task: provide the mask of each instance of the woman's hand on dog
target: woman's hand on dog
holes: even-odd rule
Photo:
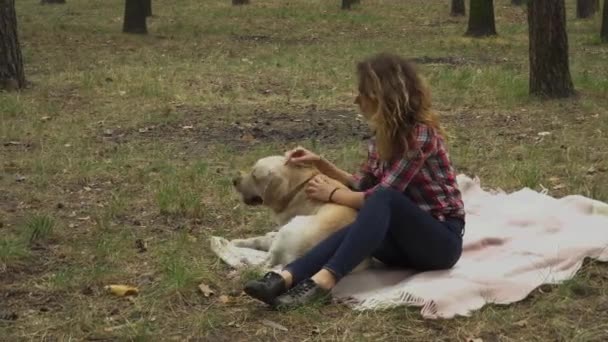
[[[305,191],[309,198],[325,202],[328,202],[332,191],[336,188],[335,185],[331,185],[326,175],[317,175],[309,181]]]
[[[287,163],[302,164],[310,164],[310,163],[314,164],[320,161],[322,157],[302,147],[298,147],[285,153],[286,161],[286,165]]]

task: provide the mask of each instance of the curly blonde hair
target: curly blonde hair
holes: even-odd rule
[[[430,91],[423,79],[418,74],[414,63],[397,55],[386,53],[381,53],[368,58],[357,64],[357,71],[360,94],[377,103],[377,112],[371,117],[370,122],[374,130],[379,157],[385,161],[392,160],[397,154],[409,152],[414,126],[418,123],[423,123],[435,129],[440,133],[444,133],[436,114],[431,108]]]

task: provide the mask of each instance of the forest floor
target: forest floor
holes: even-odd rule
[[[66,5],[42,6],[36,1],[18,1],[16,8],[29,88],[19,93],[0,93],[0,336],[6,341],[127,340],[256,340],[485,341],[605,341],[608,335],[608,266],[589,261],[574,279],[558,286],[542,286],[523,301],[506,306],[488,305],[468,316],[445,320],[423,320],[416,308],[405,308],[359,313],[342,306],[306,307],[291,313],[276,313],[240,294],[243,281],[252,275],[234,273],[208,250],[208,239],[212,234],[231,238],[255,235],[273,228],[268,210],[244,207],[230,185],[231,176],[260,158],[301,144],[322,153],[345,169],[355,169],[364,153],[362,141],[370,132],[356,119],[354,63],[379,51],[393,51],[417,60],[433,91],[433,102],[448,130],[451,156],[459,172],[479,176],[484,187],[516,190],[526,186],[557,197],[577,193],[608,202],[608,67],[608,46],[599,43],[599,16],[586,20],[575,19],[574,1],[566,1],[571,70],[578,97],[547,102],[528,96],[528,45],[525,7],[513,7],[508,0],[494,1],[498,36],[481,39],[465,37],[467,18],[449,17],[449,1],[401,1],[365,0],[351,11],[340,11],[338,1],[253,0],[250,6],[232,7],[229,1],[153,1],[154,16],[148,19],[148,35],[121,34],[124,1],[67,1]],[[140,295],[126,299],[107,294],[103,287],[109,284],[137,285]],[[197,285],[206,284],[216,293],[205,297]]]

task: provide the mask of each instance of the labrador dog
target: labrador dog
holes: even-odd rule
[[[357,216],[357,211],[345,206],[313,200],[306,195],[305,190],[308,182],[320,173],[314,166],[286,164],[286,158],[282,156],[270,156],[258,160],[248,173],[242,173],[233,179],[233,185],[246,205],[254,206],[263,205],[271,210],[279,229],[261,236],[244,239],[237,239],[230,242],[239,247],[244,247],[267,251],[268,255],[265,266],[269,268],[290,263],[305,253],[317,244],[335,232],[353,222]],[[327,180],[336,187],[347,188],[344,184],[332,179]],[[356,271],[366,268],[368,264],[367,260],[356,267]]]

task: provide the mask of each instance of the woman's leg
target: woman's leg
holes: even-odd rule
[[[321,268],[334,253],[342,242],[348,231],[348,226],[336,232],[315,246],[304,255],[288,265],[289,269],[285,269],[279,274],[272,272],[268,272],[262,279],[252,280],[246,283],[243,291],[252,297],[271,305],[275,298],[289,289],[292,284],[296,284],[302,280],[310,277],[321,269]]]
[[[319,243],[299,258],[285,266],[283,270],[289,272],[292,278],[292,284],[297,284],[302,280],[310,277],[320,270],[323,266],[332,256],[341,244],[348,233],[350,226],[346,226]]]
[[[389,251],[390,259],[404,260],[400,266],[412,267],[421,270],[429,270],[449,268],[454,265],[460,256],[462,248],[462,241],[461,236],[445,223],[438,220],[414,203],[402,193],[391,189],[379,189],[367,201],[365,208],[370,209],[360,213],[357,223],[352,225],[344,240],[331,258],[323,267],[335,275],[338,280],[350,272],[369,255],[377,256],[382,262],[382,255]],[[388,245],[396,248],[400,255],[395,255],[395,250],[385,251],[383,247]]]

